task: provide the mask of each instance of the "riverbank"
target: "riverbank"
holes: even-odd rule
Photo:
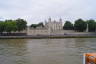
[[[50,39],[59,38],[96,38],[96,35],[85,35],[87,36],[83,35],[40,35],[36,36],[0,36],[0,39],[45,39],[52,38]]]

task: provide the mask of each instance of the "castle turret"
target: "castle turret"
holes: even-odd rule
[[[63,29],[62,26],[62,19],[60,17],[59,22],[59,29]]]
[[[62,19],[60,17],[59,22],[62,22]]]
[[[50,19],[49,17],[48,22],[51,22],[51,18]]]

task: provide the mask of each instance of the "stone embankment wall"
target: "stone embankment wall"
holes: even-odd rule
[[[51,31],[45,28],[39,29],[28,28],[27,31],[27,35],[51,35],[62,34],[69,33],[73,33],[75,31],[71,30],[59,30]]]
[[[25,31],[23,32],[26,32],[28,36],[29,35],[60,35],[58,34],[64,35],[62,34],[67,35],[79,35],[77,36],[82,35],[89,35],[93,34],[91,35],[95,34],[96,34],[96,33],[88,32],[76,32],[73,30],[62,30],[64,29],[60,30],[56,30],[52,31],[54,30],[49,30],[45,28],[40,29],[42,28],[35,29],[31,28],[29,28],[28,27],[27,32]]]
[[[57,31],[52,31],[51,34],[65,34],[70,33],[74,33],[74,31],[72,30],[55,30]]]
[[[48,35],[49,33],[47,29],[28,29],[27,31],[27,35]]]

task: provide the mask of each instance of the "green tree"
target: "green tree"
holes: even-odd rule
[[[41,26],[44,27],[44,26],[43,22],[40,22],[40,24],[39,22],[37,26]]]
[[[36,28],[37,26],[37,24],[33,24],[29,27]]]
[[[6,26],[4,21],[0,21],[0,33],[4,32],[5,30],[5,26]]]
[[[27,22],[23,19],[20,19],[20,18],[16,20],[17,30],[20,31],[25,30],[27,26]]]
[[[15,32],[17,31],[17,25],[15,19],[12,23],[11,21],[12,27],[12,31]]]
[[[83,20],[81,19],[79,19],[75,21],[74,27],[75,31],[77,31],[81,32],[85,31],[87,27],[87,23]]]
[[[13,30],[15,32],[17,30],[17,26],[15,21],[13,20],[6,20],[5,23],[6,24],[5,29],[6,32],[11,33]]]
[[[44,27],[44,26],[43,22],[41,22],[37,24],[31,24],[30,28],[31,27],[34,28],[42,26],[40,27]]]
[[[88,25],[88,31],[91,32],[95,32],[96,28],[96,24],[95,20],[91,20],[93,19],[87,21]]]
[[[70,21],[66,21],[63,27],[64,30],[73,30],[73,25]]]

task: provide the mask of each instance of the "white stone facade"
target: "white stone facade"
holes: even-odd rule
[[[45,27],[48,29],[52,31],[61,30],[63,29],[62,23],[62,19],[61,19],[58,21],[54,20],[53,22],[50,17],[47,22],[46,20],[45,23]]]
[[[48,29],[44,28],[40,29],[42,28],[39,28],[35,29],[28,27],[27,31],[27,35],[48,35],[49,34]]]
[[[63,19],[59,19],[59,21],[54,21],[56,20],[52,21],[51,18],[49,18],[48,21],[45,21],[45,27],[40,28],[42,27],[39,28],[39,27],[35,29],[33,28],[28,27],[27,31],[27,35],[45,35],[58,34],[63,34],[67,32],[67,33],[70,32],[74,32],[71,30],[72,31],[68,30],[70,31],[66,30],[68,31],[64,30],[63,31],[62,20]]]

